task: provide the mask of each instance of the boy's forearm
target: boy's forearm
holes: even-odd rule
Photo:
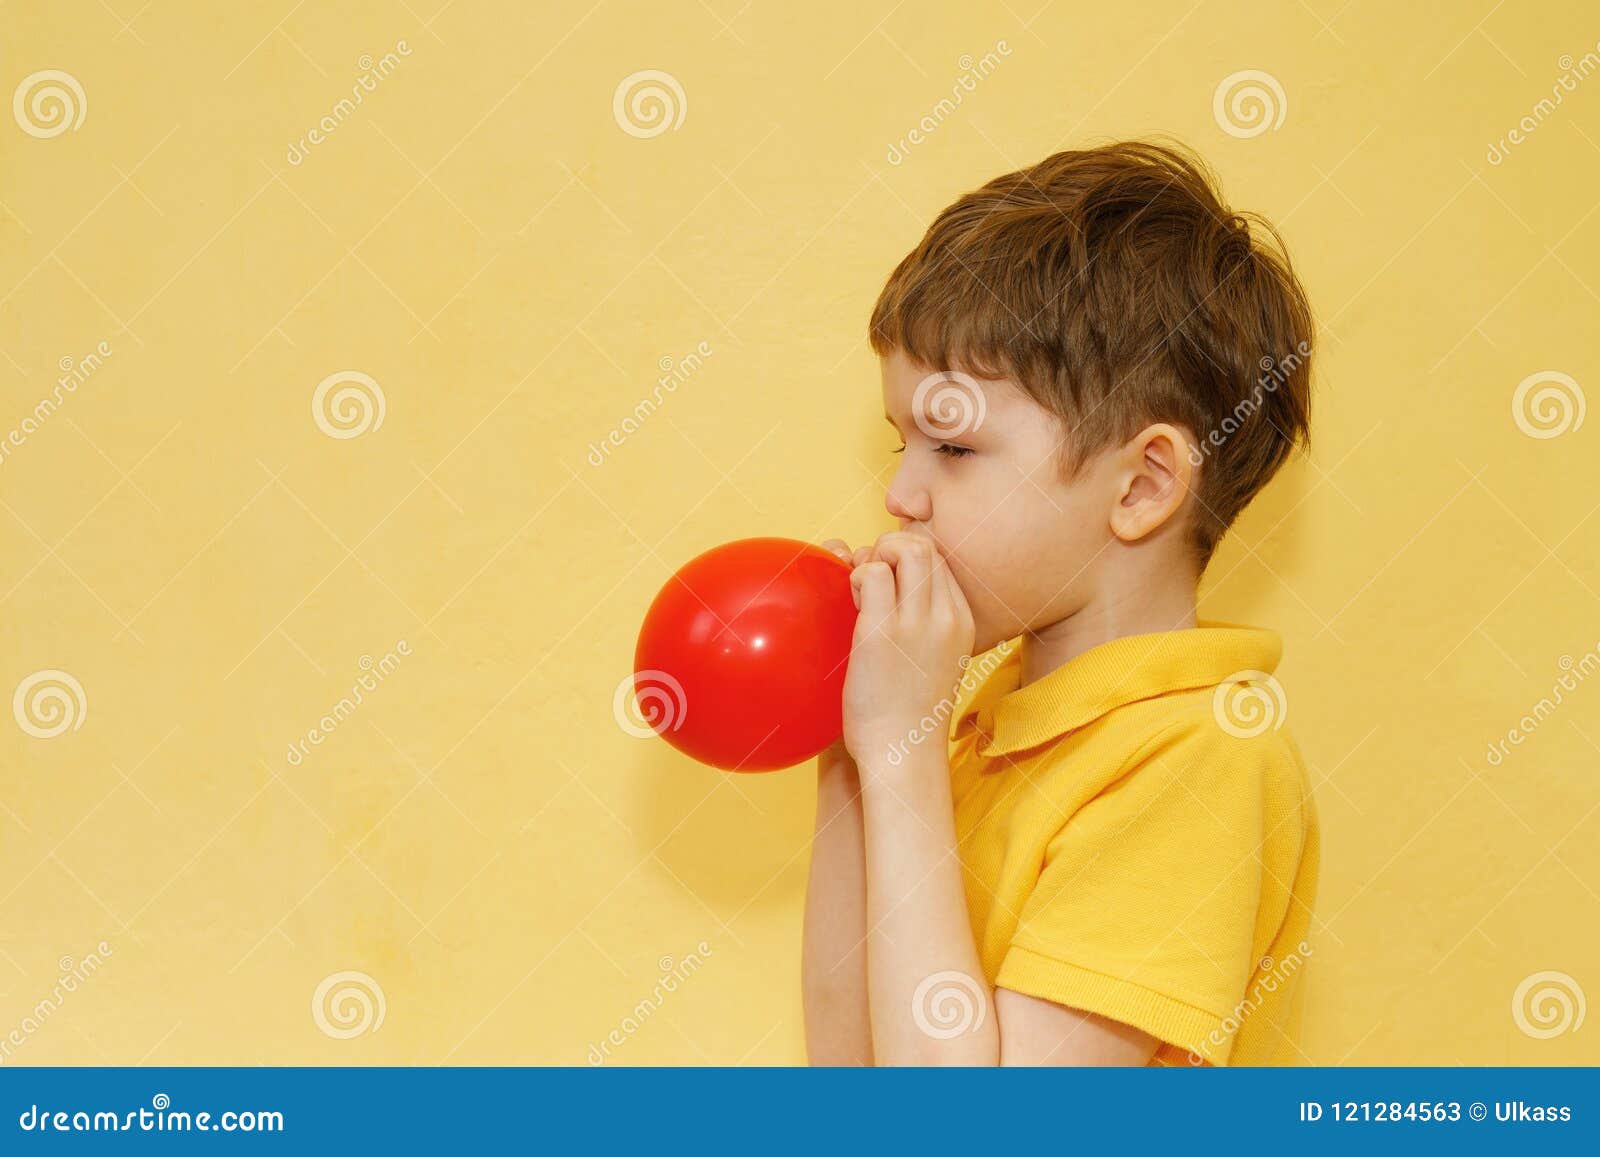
[[[816,828],[806,898],[802,961],[802,991],[808,1060],[811,1065],[873,1065],[867,989],[866,897],[862,808],[859,775],[852,760],[825,755],[819,760]]]
[[[935,750],[905,761],[897,768],[863,769],[869,936],[869,1017],[876,1064],[997,1066],[1000,1040],[990,988],[983,973],[969,918],[955,834],[948,763],[942,751]]]

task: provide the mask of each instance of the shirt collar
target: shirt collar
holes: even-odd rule
[[[1124,636],[1093,647],[1025,687],[1018,687],[1028,636],[1012,641],[1010,651],[966,709],[957,728],[972,728],[978,733],[977,755],[994,758],[1039,745],[1082,727],[1120,706],[1165,694],[1216,685],[1249,673],[1272,673],[1281,657],[1281,637],[1269,629],[1198,619],[1196,627],[1172,631]]]

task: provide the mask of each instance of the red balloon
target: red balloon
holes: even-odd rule
[[[849,585],[850,566],[823,547],[785,538],[765,537],[733,541],[697,556],[676,572],[656,597],[645,616],[635,654],[634,692],[643,718],[671,745],[700,762],[728,771],[767,771],[793,766],[817,755],[842,735],[842,693],[857,612]]]

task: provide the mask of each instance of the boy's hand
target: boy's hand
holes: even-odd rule
[[[835,538],[824,541],[820,545],[838,557],[845,563],[853,568],[870,558],[873,553],[873,547],[865,546],[852,550],[843,540]],[[854,762],[842,736],[819,755],[819,770],[843,763],[849,765],[849,770],[853,772],[855,768]]]
[[[898,530],[881,536],[872,548],[862,548],[853,554],[852,588],[859,611],[844,689],[842,742],[864,772],[898,764],[913,747],[926,743],[943,755],[957,686],[974,644],[975,628],[969,605],[943,557],[926,537]],[[931,733],[924,725],[924,718],[936,725]]]
[[[853,552],[843,540],[835,538],[824,541],[820,545],[836,555],[844,562],[854,568],[873,556],[874,547],[868,546],[858,547]]]

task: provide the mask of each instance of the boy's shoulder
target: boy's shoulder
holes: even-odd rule
[[[1019,690],[1022,640],[1013,638],[973,658],[964,672],[951,725],[952,757],[986,774],[1017,767],[1058,804],[1069,809],[1113,790],[1127,797],[1168,788],[1201,801],[1222,793],[1282,799],[1309,794],[1309,780],[1300,750],[1287,727],[1288,700],[1274,673],[1281,644],[1274,632],[1234,624],[1206,623],[1204,629],[1125,637],[1079,657]]]
[[[1305,775],[1303,756],[1287,725],[1282,701],[1250,709],[1247,715],[1237,714],[1239,686],[1223,682],[1211,687],[1188,689],[1130,705],[1105,717],[1109,732],[1120,736],[1127,754],[1122,770],[1126,773],[1155,766],[1193,786],[1209,777],[1224,777],[1235,782],[1243,780],[1299,782]]]
[[[1253,801],[1267,811],[1300,806],[1310,793],[1310,780],[1300,748],[1287,726],[1282,707],[1267,709],[1247,724],[1228,705],[1238,689],[1225,684],[1192,688],[1134,702],[1109,711],[1084,728],[1055,738],[1037,752],[1034,779],[1052,795],[1058,791],[1081,806],[1101,796],[1117,796],[1119,803],[1137,809],[1170,792],[1202,813],[1228,799],[1231,809]]]
[[[1098,824],[1117,831],[1116,839],[1134,842],[1179,839],[1188,845],[1217,843],[1278,862],[1287,871],[1313,836],[1317,823],[1310,778],[1298,746],[1281,713],[1243,727],[1225,710],[1226,684],[1197,688],[1124,708],[1119,741],[1113,741],[1095,764],[1094,782],[1073,784],[1075,774],[1070,757],[1057,764],[1041,778],[1060,777],[1076,818],[1098,815]]]

